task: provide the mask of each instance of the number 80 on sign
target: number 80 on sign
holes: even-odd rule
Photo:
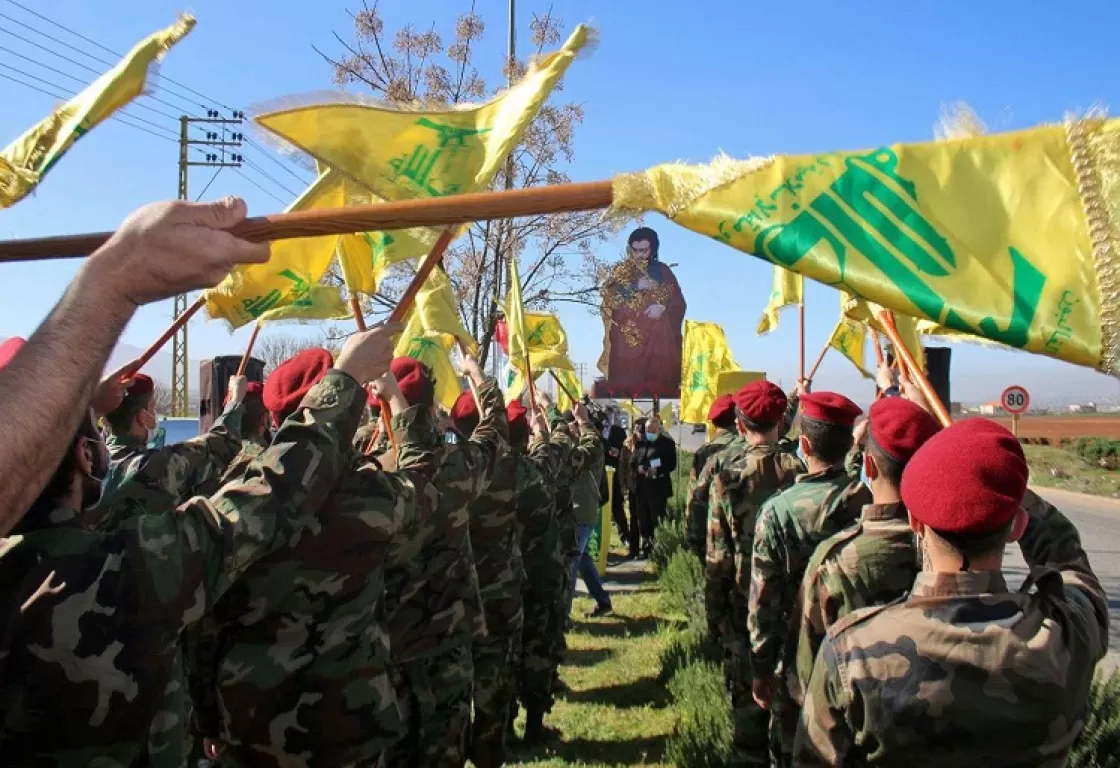
[[[1016,385],[1009,387],[1003,391],[1001,398],[1001,403],[1002,407],[1007,413],[1017,416],[1024,413],[1029,409],[1030,401],[1029,393],[1024,387]]]

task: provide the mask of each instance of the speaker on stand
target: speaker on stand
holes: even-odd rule
[[[199,412],[200,434],[208,431],[223,410],[228,388],[229,379],[236,374],[241,362],[241,355],[218,356],[210,360],[205,360],[200,365],[200,399]],[[264,361],[251,357],[246,366],[245,375],[249,382],[264,382]]]

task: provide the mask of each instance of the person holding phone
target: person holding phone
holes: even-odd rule
[[[636,443],[632,461],[635,471],[637,517],[642,544],[642,554],[646,557],[650,556],[656,527],[664,517],[668,500],[673,494],[672,475],[677,465],[677,449],[675,441],[664,431],[658,415],[654,413],[646,419],[643,433]]]

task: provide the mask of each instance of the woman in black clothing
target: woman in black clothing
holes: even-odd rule
[[[673,494],[671,477],[677,466],[677,450],[675,441],[663,431],[659,417],[655,413],[646,420],[645,428],[640,440],[636,442],[632,462],[635,480],[635,499],[637,503],[637,517],[642,540],[642,552],[648,557],[651,550],[656,527],[664,518],[668,500]]]

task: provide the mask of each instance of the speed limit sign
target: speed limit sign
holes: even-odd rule
[[[1016,385],[1009,387],[1003,391],[1001,398],[1001,404],[1003,409],[1011,415],[1016,416],[1023,414],[1029,409],[1030,401],[1029,394],[1025,388],[1021,386]]]

